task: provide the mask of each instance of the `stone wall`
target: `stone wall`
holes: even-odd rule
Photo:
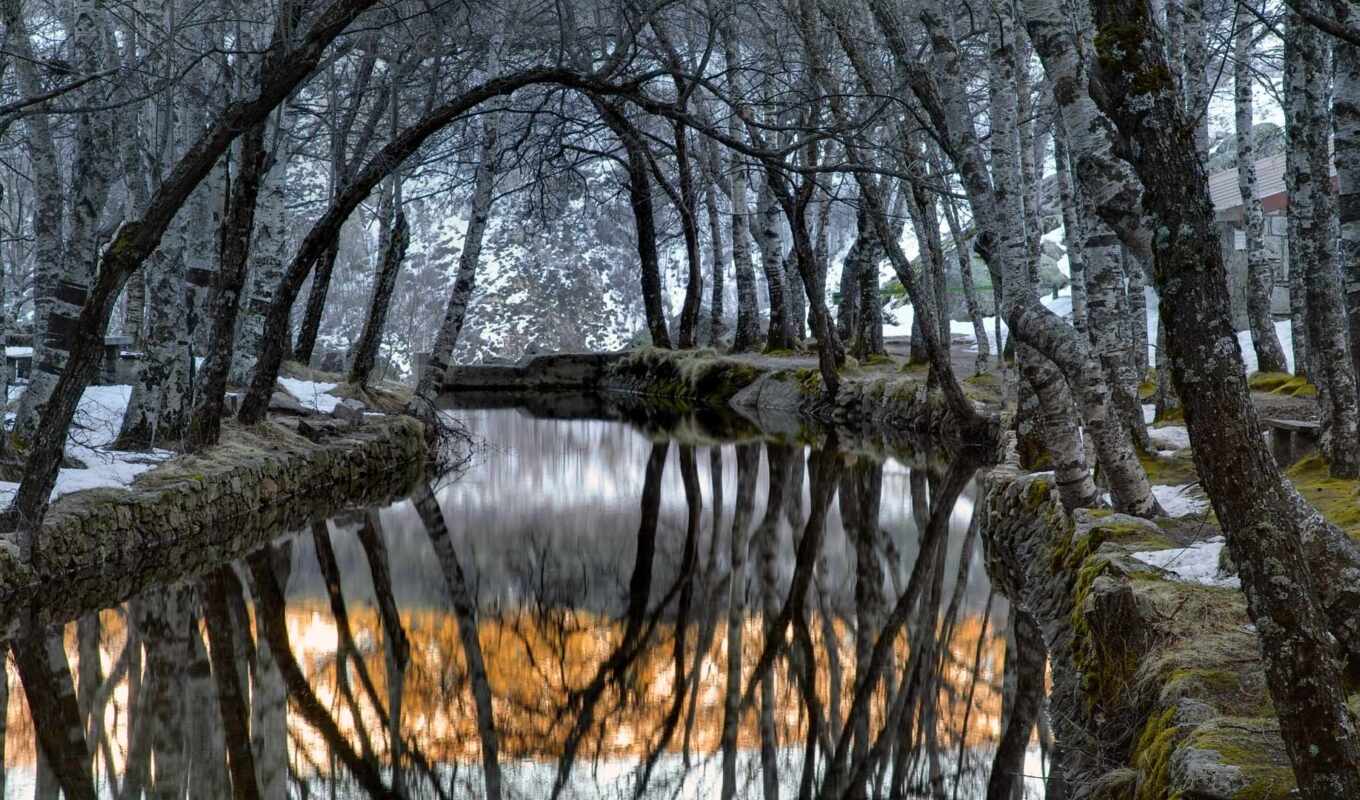
[[[115,602],[155,577],[179,578],[239,556],[280,534],[349,509],[385,503],[407,494],[423,473],[426,452],[421,424],[408,416],[369,416],[361,426],[313,422],[300,434],[297,420],[273,421],[251,428],[226,425],[221,444],[202,453],[178,457],[141,475],[127,488],[89,490],[66,495],[54,503],[39,535],[34,566],[20,564],[13,543],[0,542],[0,606],[22,602],[36,591],[43,591],[44,613],[59,619],[64,610],[98,601]]]
[[[1063,511],[1050,473],[1025,474],[1011,462],[981,474],[980,529],[994,586],[1040,626],[1047,647],[1052,675],[1050,708],[1070,795],[1099,800],[1151,800],[1155,798],[1192,798],[1196,800],[1287,798],[1295,784],[1265,684],[1257,639],[1240,590],[1183,582],[1131,556],[1133,552],[1180,547],[1192,538],[1205,538],[1204,523],[1164,519],[1153,522],[1102,510],[1081,510],[1071,517]]]

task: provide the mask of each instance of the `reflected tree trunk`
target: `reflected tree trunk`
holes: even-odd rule
[[[485,796],[491,800],[500,800],[502,794],[497,733],[493,711],[491,693],[477,628],[477,605],[460,563],[441,508],[429,484],[421,482],[414,498],[415,505],[438,558],[458,621],[459,635],[466,661],[476,709],[478,734],[481,745]]]
[[[743,645],[746,616],[748,529],[754,509],[754,495],[759,469],[760,446],[753,444],[738,444],[735,448],[737,479],[736,494],[730,540],[731,579],[729,583],[727,618],[727,657],[723,717],[720,747],[722,754],[722,781],[721,800],[732,800],[736,791],[737,736],[742,714],[740,697],[743,675]]]
[[[286,744],[288,740],[287,722],[288,694],[297,692],[285,668],[293,656],[285,634],[279,636],[268,630],[257,639],[250,722],[251,743],[259,790],[263,798],[285,797],[288,772]],[[258,628],[260,618],[269,616],[270,592],[279,592],[278,624],[282,625],[283,601],[291,571],[291,544],[265,548],[252,557],[251,564]]]
[[[236,635],[227,600],[227,592],[237,587],[232,567],[225,565],[215,570],[203,579],[204,617],[218,705],[226,747],[226,752],[234,800],[253,800],[260,797],[249,733],[248,699],[243,681],[246,676],[239,672],[234,656]]]
[[[10,644],[32,717],[40,754],[68,800],[93,800],[96,796],[91,769],[91,756],[86,740],[75,689],[65,651],[61,628],[43,629],[30,620]]]

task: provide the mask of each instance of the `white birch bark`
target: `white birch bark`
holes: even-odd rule
[[[230,384],[243,385],[249,381],[260,346],[264,328],[264,317],[274,300],[286,266],[289,246],[286,194],[288,155],[283,145],[289,123],[281,105],[272,134],[275,144],[272,161],[263,179],[259,192],[255,217],[255,232],[252,246],[249,288],[243,298],[229,378]]]

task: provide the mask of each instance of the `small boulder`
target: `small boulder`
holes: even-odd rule
[[[355,399],[344,399],[335,406],[330,415],[336,419],[356,425],[363,423],[366,406],[363,402]]]
[[[298,416],[308,416],[315,413],[302,405],[298,400],[288,393],[280,391],[274,391],[271,396],[269,404],[269,411],[273,412]]]

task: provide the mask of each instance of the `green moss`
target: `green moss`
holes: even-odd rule
[[[1320,453],[1314,453],[1290,467],[1285,473],[1300,493],[1331,522],[1341,528],[1353,538],[1360,538],[1360,503],[1356,500],[1360,493],[1360,480],[1336,478],[1331,477],[1328,462]]]
[[[1184,410],[1182,406],[1178,405],[1165,410],[1156,416],[1155,423],[1184,423]]]
[[[817,368],[798,368],[793,373],[796,381],[802,394],[806,396],[819,396],[822,391],[822,378],[820,372]]]
[[[1143,773],[1137,788],[1135,800],[1161,800],[1169,795],[1170,758],[1176,742],[1177,729],[1174,724],[1175,708],[1171,707],[1150,717],[1144,725],[1138,737],[1131,759],[1132,765]]]
[[[1278,723],[1272,718],[1238,718],[1228,717],[1201,726],[1189,736],[1185,746],[1216,752],[1224,764],[1239,767],[1248,784],[1234,795],[1235,800],[1282,800],[1294,790],[1296,783],[1278,733]]]
[[[865,366],[890,365],[895,364],[895,360],[890,356],[885,354],[870,354],[863,359],[860,363]]]
[[[1281,372],[1258,372],[1252,374],[1248,380],[1249,387],[1254,390],[1275,394],[1297,397],[1316,397],[1317,389],[1303,377]]]
[[[1197,482],[1199,477],[1195,468],[1191,451],[1186,448],[1170,456],[1140,452],[1139,459],[1151,483],[1155,485],[1177,485]]]

